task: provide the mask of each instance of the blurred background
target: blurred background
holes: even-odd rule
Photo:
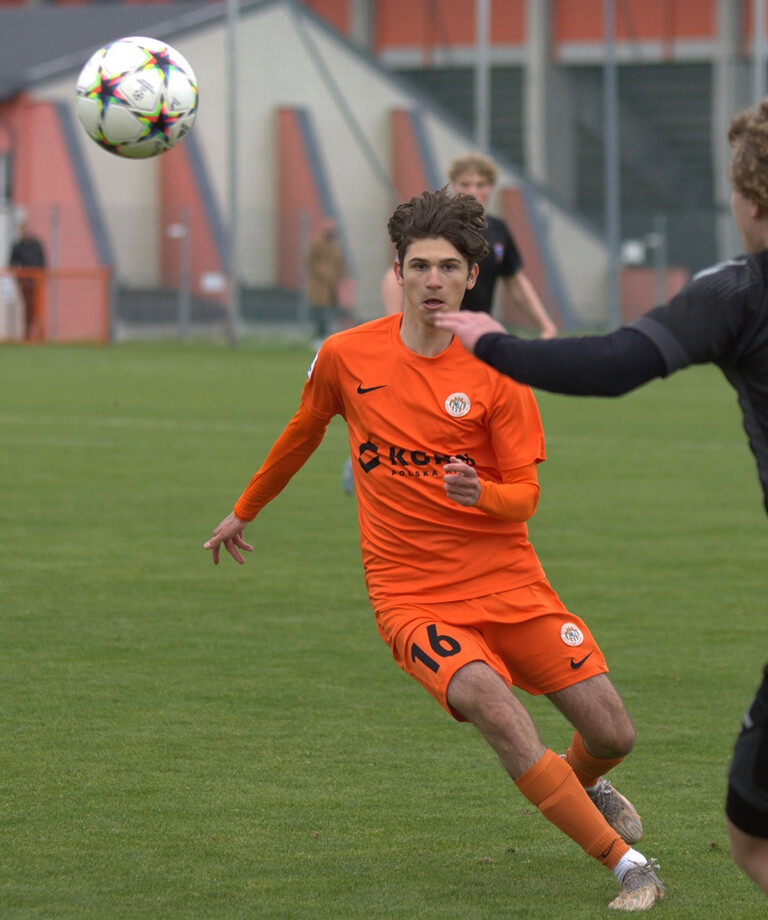
[[[5,268],[0,275],[0,340],[112,341],[151,336],[216,336],[233,345],[244,335],[308,336],[306,251],[324,218],[335,220],[348,274],[343,303],[348,324],[381,315],[381,277],[393,257],[385,225],[397,203],[444,182],[453,157],[482,150],[499,165],[499,180],[489,210],[508,222],[542,301],[563,332],[610,328],[668,298],[697,270],[740,251],[729,211],[727,127],[734,113],[765,95],[765,0],[253,0],[218,2],[32,2],[0,3],[0,250],[9,266],[13,246],[26,234],[40,242],[44,263]],[[74,112],[74,85],[83,64],[99,46],[125,35],[147,35],[173,44],[191,63],[200,87],[196,127],[178,147],[153,160],[124,160],[101,149],[84,133]],[[500,304],[498,309],[512,326],[525,323]],[[26,298],[35,321],[24,322]]]

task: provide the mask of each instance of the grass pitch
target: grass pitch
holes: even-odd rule
[[[358,920],[605,917],[617,887],[611,875],[548,825],[514,788],[473,728],[454,724],[428,696],[397,669],[376,632],[360,573],[355,504],[339,487],[347,441],[338,420],[304,470],[246,532],[257,548],[243,569],[226,560],[215,570],[201,545],[229,508],[296,407],[311,353],[301,347],[132,344],[108,348],[0,347],[0,694],[0,916],[7,920],[193,920],[249,918]],[[597,634],[639,731],[638,747],[611,777],[643,813],[646,831],[641,850],[659,859],[669,894],[653,916],[750,920],[768,915],[765,902],[729,859],[722,817],[726,772],[735,734],[765,662],[766,521],[733,393],[713,368],[695,368],[615,402],[539,395],[549,452],[532,537],[555,589]],[[571,731],[546,700],[525,698],[548,745],[563,751]]]

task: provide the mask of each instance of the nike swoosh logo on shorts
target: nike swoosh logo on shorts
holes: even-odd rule
[[[573,658],[571,658],[570,665],[572,669],[579,669],[591,656],[594,652],[590,652],[589,654],[582,659],[576,662]]]
[[[357,391],[358,394],[365,394],[381,388],[384,388],[389,385],[380,385],[369,387],[362,387],[362,384],[358,384]]]

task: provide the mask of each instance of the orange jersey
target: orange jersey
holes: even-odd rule
[[[330,337],[320,349],[302,393],[302,403],[323,427],[338,413],[347,421],[354,470],[365,579],[373,607],[378,610],[409,602],[461,600],[500,592],[540,580],[544,575],[523,523],[506,521],[447,499],[443,485],[443,466],[453,455],[476,467],[480,479],[500,484],[504,473],[545,460],[544,438],[538,410],[532,391],[495,371],[466,352],[456,339],[437,357],[423,357],[408,350],[399,336],[400,314],[365,324]]]

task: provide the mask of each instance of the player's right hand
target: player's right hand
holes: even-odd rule
[[[437,313],[434,317],[434,326],[450,331],[458,337],[465,349],[472,353],[479,338],[483,335],[490,332],[506,332],[505,327],[485,312],[462,311],[450,313]]]
[[[212,537],[204,545],[204,549],[211,551],[214,565],[218,565],[220,556],[220,548],[222,544],[229,553],[238,564],[244,564],[245,560],[239,550],[253,552],[253,546],[247,543],[242,535],[247,522],[242,521],[236,517],[234,513],[230,513],[214,530]]]

